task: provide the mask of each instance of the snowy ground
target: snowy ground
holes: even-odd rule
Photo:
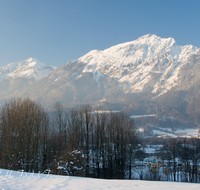
[[[184,137],[189,138],[194,137],[198,137],[199,135],[198,133],[199,129],[179,129],[175,131],[175,134],[169,133],[163,131],[155,130],[154,128],[153,132],[154,136],[155,134],[160,135],[167,135],[173,138],[176,137]],[[160,128],[170,132],[172,131],[171,128]]]
[[[100,189],[107,190],[115,189],[120,190],[130,190],[134,189],[139,190],[175,190],[179,189],[183,190],[187,190],[190,188],[194,190],[200,189],[200,184],[183,183],[167,182],[144,181],[136,180],[106,180],[98,179],[84,178],[60,176],[51,175],[37,174],[21,172],[21,173],[13,171],[4,170],[0,169],[0,190],[14,190],[18,189],[22,190],[26,189],[35,190],[59,190],[63,189],[72,190],[102,190]]]

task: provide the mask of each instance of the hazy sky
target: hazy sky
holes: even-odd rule
[[[4,66],[15,61],[21,61],[30,57],[36,58],[48,65],[54,65],[58,67],[65,64],[72,59],[77,59],[93,49],[103,50],[117,44],[134,40],[143,35],[150,33],[164,38],[173,37],[176,41],[178,45],[186,45],[191,44],[200,47],[200,0],[0,0],[0,67]]]

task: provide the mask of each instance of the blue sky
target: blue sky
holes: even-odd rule
[[[200,0],[194,0],[190,1],[182,0],[0,0],[0,67],[4,66],[15,61],[21,61],[30,57],[36,58],[48,65],[53,65],[58,67],[65,64],[70,60],[79,58],[91,50],[95,49],[102,50],[123,42],[132,41],[143,35],[150,33],[164,38],[173,37],[176,41],[178,45],[186,45],[191,44],[200,47]]]

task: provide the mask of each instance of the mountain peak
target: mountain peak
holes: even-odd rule
[[[144,35],[138,38],[137,40],[151,38],[152,37],[156,38],[160,38],[156,35],[154,34],[148,34]]]
[[[30,57],[30,58],[27,59],[20,62],[21,65],[27,65],[29,67],[41,67],[46,66],[44,63],[39,61],[38,59]]]
[[[38,59],[30,57],[31,58],[29,58],[25,60],[11,63],[1,68],[0,69],[0,81],[10,78],[10,79],[19,78],[28,78],[26,79],[32,78],[35,80],[39,80],[50,72],[56,69],[52,66],[46,66],[42,61],[41,63]]]
[[[132,41],[132,43],[137,44],[137,43],[144,44],[157,44],[155,45],[162,44],[162,45],[166,44],[166,46],[171,46],[176,45],[176,43],[175,39],[171,37],[167,38],[162,38],[154,34],[149,34],[142,36],[137,39],[138,40]]]

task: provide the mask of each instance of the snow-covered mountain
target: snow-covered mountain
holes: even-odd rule
[[[178,85],[178,76],[182,67],[187,64],[191,64],[191,57],[200,54],[200,49],[191,45],[183,46],[178,46],[173,38],[161,38],[155,35],[148,35],[150,34],[143,36],[134,41],[121,44],[112,47],[103,51],[94,50],[90,52],[82,57],[78,59],[78,61],[86,64],[82,72],[85,73],[89,72],[93,73],[94,78],[99,85],[99,78],[103,76],[108,76],[111,78],[115,78],[119,83],[124,84],[125,92],[142,92],[147,86],[151,85],[152,88],[152,93],[161,93],[158,95],[165,93],[173,87]],[[156,80],[152,85],[150,84],[155,76]],[[77,76],[81,78],[81,75]]]
[[[15,62],[11,63],[6,66],[0,68],[0,89],[1,87],[0,95],[1,99],[5,99],[9,97],[13,97],[15,96],[17,92],[19,92],[24,88],[39,80],[48,74],[52,71],[56,69],[56,67],[51,66],[47,66],[43,63],[36,59],[31,57],[32,58],[27,59],[27,60]]]
[[[32,58],[31,56],[31,58],[21,61],[11,63],[4,67],[0,68],[0,81],[8,79],[22,78],[38,80],[42,78],[48,74],[52,71],[55,70],[56,67],[51,66],[47,66],[42,62],[41,62],[35,58]]]
[[[31,85],[26,85],[15,93],[15,96],[27,96],[38,101],[47,107],[52,107],[56,101],[60,101],[64,106],[72,106],[85,103],[89,103],[98,106],[103,106],[107,108],[124,110],[132,114],[163,114],[183,118],[200,111],[198,104],[200,97],[200,49],[192,45],[178,46],[173,38],[162,38],[155,35],[148,34],[133,41],[117,45],[101,51],[93,50],[76,60],[69,61],[67,64],[53,71],[54,67],[44,70],[42,69],[46,68],[42,63],[37,66],[38,60],[30,59],[20,63],[14,63],[7,66],[0,70],[0,80],[7,78],[6,80],[11,79],[17,80],[13,77],[23,76],[32,80]],[[40,73],[44,72],[49,74],[45,76]],[[195,109],[192,108],[195,104]]]

